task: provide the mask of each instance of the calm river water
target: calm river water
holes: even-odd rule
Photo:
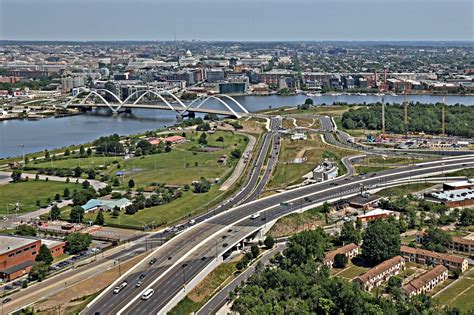
[[[0,122],[0,158],[5,157],[21,155],[23,144],[25,154],[47,149],[52,149],[91,141],[101,136],[117,133],[121,135],[133,134],[172,125],[176,119],[175,113],[169,111],[137,109],[131,114],[112,115],[106,111],[94,112],[75,116],[60,118],[50,118],[36,121],[20,120],[13,120]],[[274,95],[270,96],[241,96],[235,98],[250,111],[287,106],[295,106],[304,102],[307,96],[303,95],[283,96]],[[373,103],[382,100],[382,96],[369,95],[365,96],[351,95],[336,96],[327,95],[313,98],[315,104],[333,104],[333,102],[362,103]],[[446,104],[457,104],[474,105],[474,97],[468,96],[446,96]],[[410,102],[435,103],[441,100],[441,96],[420,95],[408,97]],[[403,96],[395,96],[385,95],[383,101],[391,103],[399,103],[403,102]]]

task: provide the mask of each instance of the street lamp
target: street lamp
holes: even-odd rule
[[[189,265],[187,263],[183,263],[185,264],[182,264],[183,280],[183,286],[185,292],[186,290],[186,282],[185,271],[185,267]]]

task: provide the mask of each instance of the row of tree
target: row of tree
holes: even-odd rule
[[[441,104],[434,105],[430,104],[410,103],[408,106],[408,121],[407,130],[405,130],[404,119],[404,108],[402,104],[385,105],[385,127],[388,132],[400,133],[409,132],[422,132],[430,134],[437,134],[441,133]],[[342,119],[342,124],[345,129],[359,129],[382,130],[382,104],[378,103],[355,109],[351,109],[343,114]],[[471,126],[474,119],[474,107],[470,106],[455,105],[445,107],[446,134],[451,135],[469,137],[474,137],[474,130]]]

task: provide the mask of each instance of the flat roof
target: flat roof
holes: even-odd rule
[[[456,181],[454,182],[444,183],[445,186],[456,187],[474,186],[474,179],[470,179],[468,180]]]
[[[358,215],[357,218],[361,218],[373,216],[382,215],[387,215],[395,213],[393,212],[395,211],[379,209],[374,209],[374,210],[366,212],[366,213],[362,215]]]
[[[467,200],[474,199],[474,188],[466,188],[462,189],[458,189],[445,191],[441,191],[433,192],[429,193],[430,196],[443,201],[462,201]]]
[[[9,252],[21,247],[26,246],[33,243],[37,241],[36,239],[31,239],[20,237],[5,235],[0,235],[0,255],[2,255]]]

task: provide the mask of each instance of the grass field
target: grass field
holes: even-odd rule
[[[426,189],[433,186],[433,184],[427,183],[422,183],[418,184],[411,184],[393,187],[391,188],[387,188],[382,190],[377,193],[379,195],[389,197],[399,196],[403,196],[419,191]]]
[[[105,213],[104,217],[106,224],[112,224],[139,228],[145,225],[150,225],[154,220],[154,224],[157,225],[175,222],[197,214],[208,208],[209,204],[214,200],[220,196],[222,192],[218,190],[218,187],[214,185],[209,192],[200,194],[195,194],[191,191],[183,192],[183,196],[166,204],[158,206],[143,209],[132,215],[126,214],[122,211],[117,218],[112,217],[110,213]],[[94,221],[97,215],[96,213],[86,213],[83,220],[86,222],[90,220]],[[62,218],[68,220],[70,209],[69,209],[61,213]]]
[[[277,114],[282,115],[305,114],[314,114],[334,116],[340,116],[351,108],[358,109],[357,105],[352,107],[339,105],[329,105],[325,106],[316,106],[306,110],[302,109],[298,109],[297,107],[282,107],[277,109],[263,110],[257,112],[266,113]]]
[[[79,184],[48,181],[39,181],[29,180],[28,182],[12,183],[4,185],[0,185],[0,214],[7,214],[7,205],[11,215],[12,206],[10,205],[20,201],[21,205],[19,213],[25,213],[37,210],[36,201],[40,200],[42,205],[45,205],[48,198],[54,199],[55,195],[58,193],[62,196],[63,192],[66,187],[72,192],[75,189],[79,190],[83,187]]]
[[[380,171],[389,169],[389,167],[381,166],[370,166],[362,165],[358,165],[354,167],[356,168],[355,169],[358,174],[361,174],[374,172],[378,172]]]
[[[232,262],[230,263],[225,263],[220,265],[201,281],[192,291],[171,310],[168,314],[173,315],[189,314],[198,311],[212,296],[215,290],[221,286],[236,270],[236,262]]]
[[[436,296],[434,300],[435,303],[448,307],[457,307],[462,313],[474,310],[474,271],[472,268],[465,276],[457,280],[450,286],[445,290]]]
[[[345,278],[350,280],[357,277],[366,272],[369,268],[352,265],[349,265],[351,266],[339,273],[334,274],[339,277]]]
[[[41,160],[41,163],[30,162],[27,166],[31,168],[73,168],[77,167],[86,168],[96,168],[102,165],[106,166],[110,165],[112,161],[120,161],[123,159],[120,157],[109,157],[93,156],[91,157],[78,158],[72,157],[62,157],[59,159],[45,162]]]
[[[273,189],[278,188],[283,188],[303,181],[302,176],[313,170],[318,165],[323,162],[325,158],[339,162],[342,157],[355,154],[355,151],[351,151],[324,144],[318,135],[312,135],[312,137],[305,140],[292,141],[288,139],[283,139],[281,143],[281,152],[278,163],[274,172],[271,180],[267,186],[267,188]],[[307,159],[304,163],[296,164],[289,164],[294,158],[303,156],[303,152],[304,150],[304,155]],[[341,172],[346,171],[341,168]]]
[[[303,230],[310,228],[324,224],[324,215],[319,212],[316,208],[308,210],[302,213],[294,213],[283,217],[277,220],[277,221],[272,227],[269,231],[268,234],[274,237],[288,236]]]

